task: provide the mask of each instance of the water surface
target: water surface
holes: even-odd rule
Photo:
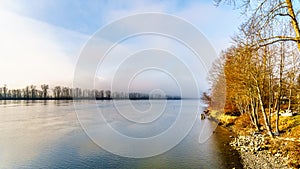
[[[0,105],[0,168],[234,168],[241,168],[238,154],[228,146],[230,132],[222,128],[217,128],[210,138],[205,143],[199,143],[199,135],[204,123],[198,117],[191,131],[183,141],[171,150],[157,156],[139,159],[123,157],[109,153],[98,146],[85,134],[78,121],[72,101],[2,101]],[[118,113],[114,107],[112,101],[97,101],[99,108],[105,116],[108,123],[117,130],[127,135],[135,137],[148,137],[156,135],[170,127],[176,118],[177,114],[180,110],[180,101],[168,101],[165,109],[164,116],[153,122],[150,128],[137,125],[123,119]],[[95,102],[89,101],[78,101],[82,111],[86,112],[86,118],[84,118],[91,128],[101,126],[101,124],[95,122],[89,115],[89,108]],[[149,107],[149,102],[145,101],[134,101],[135,108],[146,111]],[[210,121],[207,129],[213,130],[215,125]],[[122,109],[126,111],[128,105],[124,104]],[[155,104],[161,104],[162,101],[156,101]],[[191,105],[196,101],[189,101]]]

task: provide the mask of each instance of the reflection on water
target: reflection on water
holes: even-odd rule
[[[241,168],[237,153],[228,146],[228,135],[227,131],[221,128],[217,128],[216,132],[204,144],[199,144],[199,132],[204,122],[198,118],[192,130],[186,138],[176,147],[165,153],[154,157],[142,159],[134,159],[117,156],[103,150],[93,143],[86,135],[81,128],[75,113],[72,101],[1,101],[0,106],[0,168],[105,168],[234,168],[232,167]],[[114,109],[112,101],[99,101],[97,106],[105,113],[107,121],[117,130],[128,135],[134,135],[138,137],[147,137],[163,131],[171,125],[176,117],[176,113],[180,107],[180,101],[169,101],[165,110],[166,114],[162,119],[154,122],[151,128],[141,128],[123,120]],[[99,124],[93,122],[89,115],[89,106],[94,102],[88,101],[80,101],[80,105],[87,115],[86,119],[92,127]],[[149,106],[147,101],[136,101],[135,103],[139,109],[146,110]],[[125,111],[128,105],[124,104]]]

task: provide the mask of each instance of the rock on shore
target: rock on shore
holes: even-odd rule
[[[258,169],[256,168],[265,169],[286,169],[290,168],[286,165],[287,157],[283,157],[283,155],[277,152],[276,154],[272,155],[268,149],[268,139],[266,139],[265,135],[255,133],[255,134],[247,136],[239,136],[235,138],[234,138],[230,144],[232,146],[240,152],[240,154],[244,168],[249,169]]]

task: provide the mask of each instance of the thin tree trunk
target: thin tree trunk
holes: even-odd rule
[[[276,128],[276,133],[279,133],[279,126],[278,128],[279,124],[279,114],[281,105],[280,101],[281,102],[280,96],[279,94],[278,101],[278,102],[276,114],[276,123],[275,130]]]
[[[256,99],[255,106],[255,114],[257,121],[259,119],[259,115],[258,112],[259,108],[259,104],[258,99]],[[259,120],[257,124],[258,124],[259,127]]]
[[[275,104],[273,108],[273,110],[277,110],[277,106],[278,102],[276,95],[274,95],[275,100]]]
[[[271,119],[272,109],[272,98],[273,100],[272,95],[272,75],[270,72],[269,83],[269,104],[268,102],[269,108],[269,120],[271,128],[272,131]]]
[[[260,104],[261,109],[265,123],[267,131],[271,138],[272,136],[273,138],[273,135],[271,129],[270,124],[268,120],[268,118],[265,111],[261,95],[261,92],[259,87],[257,83],[256,89],[257,88],[258,95],[258,99]]]
[[[298,104],[298,108],[297,106],[298,114],[300,111],[300,95],[298,94],[297,93]]]
[[[253,99],[251,99],[251,104],[250,104],[252,109],[251,113],[252,111],[252,115],[251,115],[253,119],[253,122],[255,126],[257,131],[260,131],[257,117],[256,112],[257,114],[256,110],[256,106],[255,103]]]
[[[291,99],[292,89],[289,89],[289,99],[288,110],[290,110],[291,104]]]
[[[276,128],[276,133],[279,134],[279,114],[281,106],[281,102],[282,88],[282,82],[283,68],[284,64],[283,66],[284,60],[284,53],[283,48],[284,50],[283,44],[281,44],[281,49],[280,62],[280,66],[279,81],[279,85],[278,100],[278,105],[276,115],[276,123],[275,130]]]

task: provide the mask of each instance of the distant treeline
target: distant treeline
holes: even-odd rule
[[[110,90],[83,89],[79,88],[72,88],[61,86],[56,86],[50,89],[48,84],[42,84],[39,89],[34,85],[27,86],[22,89],[10,89],[5,85],[2,87],[0,87],[0,100],[61,100],[84,99],[95,99],[100,100],[123,99],[139,100],[158,99],[168,99],[175,100],[182,98],[179,96],[175,96],[155,94],[150,95],[145,93],[139,92],[132,92],[128,93],[124,92],[113,92]]]

